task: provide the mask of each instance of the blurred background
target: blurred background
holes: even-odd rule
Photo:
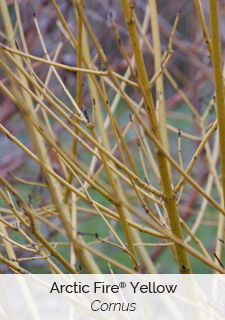
[[[214,93],[213,76],[213,71],[198,19],[194,1],[157,0],[162,53],[166,50],[177,12],[181,10],[180,17],[173,42],[174,55],[168,64],[167,69],[175,80],[179,88],[184,92],[201,116],[204,113]],[[64,44],[56,61],[76,67],[76,53],[57,25],[58,17],[50,1],[42,0],[31,1],[27,0],[18,0],[25,36],[30,54],[40,57],[44,57],[33,19],[32,10],[36,10],[36,15],[47,50],[52,59],[60,42]],[[111,12],[129,57],[131,58],[132,52],[119,0],[84,0],[85,7],[84,11],[105,53],[111,68],[116,72],[122,75],[126,72],[127,65],[118,48],[109,19],[109,13]],[[50,204],[49,192],[44,188],[28,186],[12,178],[8,174],[32,181],[43,182],[41,171],[38,165],[0,132],[0,143],[1,147],[0,160],[0,174],[13,184],[27,202],[29,193],[33,200],[33,205],[35,209]],[[194,116],[179,94],[164,75],[165,94],[167,123],[177,130],[168,130],[170,150],[172,157],[179,161],[178,156],[177,133],[178,129],[201,138],[201,133]],[[32,151],[32,145],[27,135],[24,123],[15,105],[0,90],[0,122]],[[85,212],[85,204],[79,203],[80,209],[78,213],[79,231],[87,242],[96,241],[94,233],[98,233],[103,238],[108,235],[108,231],[100,218]],[[201,240],[211,255],[214,251],[217,238],[218,213],[212,206],[208,205],[201,225],[196,234]],[[186,183],[181,201],[178,207],[180,216],[192,227],[198,214],[202,198],[190,185]],[[159,273],[173,273],[178,271],[170,250],[165,247],[155,247],[148,248],[148,253],[158,268]],[[208,177],[208,169],[203,150],[191,173],[192,178],[204,188]],[[60,9],[71,30],[76,38],[77,26],[72,0],[63,1],[57,0]],[[144,179],[137,143],[137,137],[131,129],[125,137],[142,179]],[[183,163],[186,168],[200,142],[182,138],[181,147]],[[98,250],[127,265],[130,263],[126,255],[116,248],[101,243],[95,245]],[[76,98],[76,73],[57,69],[65,85],[74,98]],[[122,130],[129,121],[129,110],[121,99],[114,114]],[[56,78],[52,76],[49,85],[50,90],[72,110],[72,106]],[[71,148],[72,139],[60,126],[51,119],[51,123],[53,130],[64,146]],[[33,273],[45,273],[49,271],[44,260],[25,262],[22,266]],[[55,230],[45,225],[41,225],[43,234],[48,241],[53,242],[56,237],[59,243],[67,241],[66,237]],[[154,75],[154,58],[144,43],[142,49],[149,79]],[[225,2],[219,0],[222,51],[224,57]],[[91,114],[91,98],[89,94],[86,76],[83,74],[83,94],[82,103]],[[140,0],[136,2],[135,12],[142,25],[148,0]],[[38,62],[32,62],[32,66],[41,80],[45,81],[49,67]],[[209,268],[189,254],[194,273],[209,273]],[[91,156],[80,144],[78,150],[78,157],[86,166],[90,166]],[[57,173],[62,174],[58,161],[53,151],[47,145],[54,169]],[[57,250],[69,261],[70,247],[65,245],[58,245]],[[127,85],[126,92],[136,101],[140,101],[140,93]],[[207,0],[202,0],[203,9],[209,32],[209,9]],[[0,18],[0,40],[2,44],[8,45],[2,20]],[[16,20],[13,0],[8,0],[10,14],[15,28]],[[210,125],[217,116],[213,105],[206,121],[206,125]],[[104,273],[110,272],[107,263],[96,258],[99,266]],[[112,148],[115,143],[113,132],[110,125],[107,131]],[[4,202],[0,199],[1,212],[10,219],[10,214],[7,210]],[[103,205],[106,200],[92,190],[91,195]],[[126,195],[132,203],[139,205],[136,196],[131,192]],[[115,91],[108,87],[107,91],[110,103],[115,98]],[[93,60],[96,55],[96,50],[91,40],[88,40]],[[149,165],[146,163],[152,185],[157,185]],[[152,237],[141,233],[143,241],[149,242],[157,241]],[[152,43],[151,25],[149,21],[146,37]],[[6,74],[0,68],[0,78],[3,83],[7,84]],[[115,230],[122,237],[122,228],[120,224],[114,223]],[[219,202],[219,196],[214,186],[211,193],[214,199]],[[180,180],[180,174],[174,171],[174,186]],[[15,233],[9,236],[16,241],[21,241],[20,236]],[[16,30],[15,37],[19,46],[22,47],[18,31]],[[60,226],[60,222],[57,217],[51,219],[55,224]],[[3,264],[0,270],[5,273],[10,272]],[[106,181],[104,172],[99,176]],[[155,86],[152,91],[155,102]],[[41,109],[37,114],[42,118]],[[0,250],[4,254],[4,249],[1,245]],[[213,148],[213,136],[210,143]],[[113,272],[120,272],[115,267]],[[18,249],[17,257],[21,257]],[[106,110],[103,117],[106,118]]]

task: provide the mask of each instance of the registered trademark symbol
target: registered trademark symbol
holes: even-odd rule
[[[119,285],[120,288],[125,288],[126,287],[126,283],[124,282],[120,282]]]

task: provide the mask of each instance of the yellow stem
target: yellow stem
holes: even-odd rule
[[[225,205],[225,125],[224,127],[225,119],[225,106],[224,101],[225,95],[223,75],[222,64],[221,48],[220,33],[219,24],[218,1],[216,0],[209,0],[210,14],[211,37],[212,41],[212,60],[214,72],[215,91],[217,111],[218,122],[219,132],[220,154],[221,168],[221,179],[223,190],[223,199]]]

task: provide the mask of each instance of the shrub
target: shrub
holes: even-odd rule
[[[159,3],[157,8],[155,0],[137,3],[133,1],[107,2],[75,0],[66,2],[62,1],[40,2],[33,11],[17,1],[8,6],[6,0],[1,0],[0,6],[2,17],[1,33],[2,41],[0,48],[2,117],[0,127],[2,135],[1,184],[0,194],[2,199],[0,221],[0,231],[3,249],[0,258],[3,272],[8,272],[7,266],[14,273],[41,272],[80,272],[78,266],[86,272],[95,273],[112,271],[129,273],[136,272],[154,273],[158,272],[203,273],[210,269],[224,274],[221,260],[223,239],[225,174],[224,91],[217,1],[212,0],[203,8],[200,0],[195,0],[195,4],[184,4],[182,11],[177,10],[175,1]],[[211,37],[206,26],[211,23]]]

